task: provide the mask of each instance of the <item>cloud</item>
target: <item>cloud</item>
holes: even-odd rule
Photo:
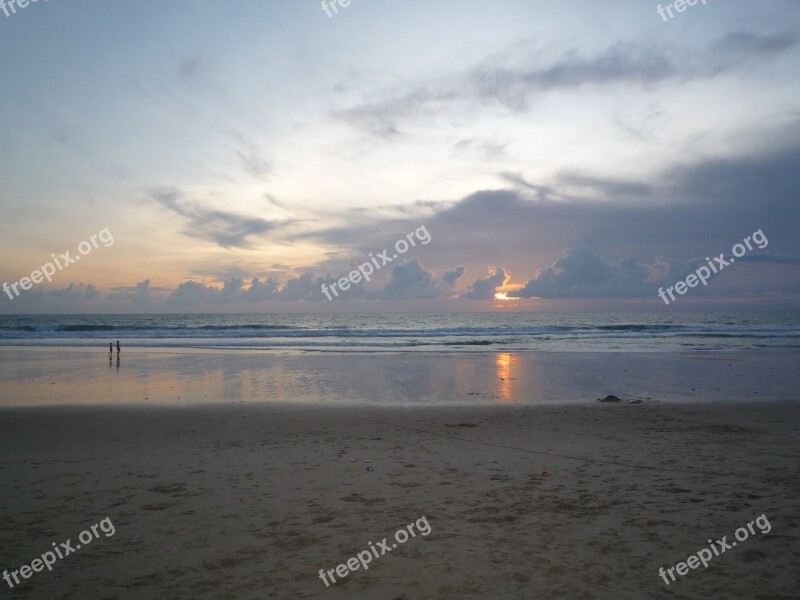
[[[274,278],[269,278],[263,282],[256,277],[251,280],[249,287],[245,287],[243,277],[232,277],[224,281],[222,288],[193,281],[188,281],[181,284],[168,296],[167,303],[174,305],[228,305],[243,302],[262,302],[267,301],[284,302],[307,301],[314,302],[326,299],[321,290],[322,283],[330,285],[334,280],[331,276],[323,277],[316,276],[312,273],[305,273],[298,277],[288,279],[282,287]],[[360,286],[354,286],[343,295],[350,298],[364,295]]]
[[[593,53],[581,53],[575,49],[570,49],[547,61],[541,59],[542,52],[524,54],[518,50],[527,46],[524,42],[465,71],[433,82],[415,84],[413,90],[388,91],[348,108],[335,110],[332,115],[370,134],[385,138],[396,137],[403,134],[403,124],[430,118],[443,113],[451,114],[456,107],[473,112],[495,103],[514,112],[527,111],[531,99],[550,92],[602,86],[635,86],[650,87],[668,82],[712,79],[724,73],[743,68],[750,63],[762,61],[789,51],[799,43],[795,31],[774,32],[765,34],[742,31],[728,33],[702,49],[676,47],[666,48],[648,41],[617,42]]]
[[[72,283],[62,288],[35,287],[27,291],[22,291],[20,295],[10,299],[6,293],[0,293],[0,305],[9,312],[20,312],[24,313],[41,312],[57,313],[82,312],[92,311],[104,298],[103,294],[93,284],[76,284]]]
[[[248,238],[252,236],[258,236],[273,230],[277,226],[276,222],[268,221],[258,217],[250,217],[226,211],[203,207],[197,203],[181,200],[181,193],[175,188],[162,187],[150,191],[150,196],[162,205],[188,220],[187,227],[182,231],[185,235],[214,242],[224,248],[244,248],[249,245]]]
[[[442,280],[446,283],[451,286],[455,285],[458,279],[462,276],[465,271],[465,266],[460,266],[450,270],[446,271],[442,276]]]
[[[560,59],[549,65],[531,69],[508,68],[489,62],[475,69],[468,78],[482,100],[495,100],[508,107],[520,110],[526,108],[528,95],[560,89],[581,87],[587,85],[630,83],[650,84],[674,77],[678,68],[671,58],[659,49],[643,44],[629,42],[614,44],[594,56],[582,57],[574,50],[564,53]]]
[[[368,294],[370,298],[385,300],[409,300],[434,299],[451,296],[454,284],[463,273],[463,266],[445,272],[441,278],[437,278],[433,272],[425,269],[420,263],[416,257],[406,262],[394,265],[391,270],[389,278],[382,290]]]
[[[509,278],[508,272],[501,267],[489,267],[489,273],[488,277],[481,279],[477,279],[466,291],[461,294],[461,297],[467,299],[493,299],[499,287],[503,286]]]
[[[497,161],[507,159],[507,144],[498,142],[491,140],[485,140],[470,138],[466,138],[458,141],[454,146],[454,152],[457,156],[466,152],[471,152],[485,162]]]
[[[222,95],[222,90],[213,80],[211,67],[208,61],[200,56],[196,55],[181,60],[177,69],[177,77],[179,82],[187,89],[196,94],[210,92],[216,95]]]
[[[711,48],[713,52],[727,56],[729,60],[736,59],[751,59],[756,56],[770,56],[779,54],[796,46],[799,40],[796,31],[773,32],[766,34],[756,34],[745,31],[730,32],[714,43]]]
[[[558,178],[558,182],[567,186],[583,190],[590,190],[598,194],[603,199],[614,199],[618,200],[625,197],[644,198],[652,195],[652,187],[642,182],[630,181],[592,176],[576,173],[563,174]]]
[[[545,200],[552,199],[557,195],[554,189],[550,186],[532,183],[526,180],[522,174],[510,172],[502,172],[498,174],[499,178],[511,184],[516,188],[526,191],[533,192],[539,200]]]
[[[795,265],[800,264],[800,256],[759,251],[756,253],[748,253],[736,259],[739,262],[763,263],[782,264],[790,264]]]
[[[273,278],[268,278],[263,282],[256,277],[251,280],[249,288],[242,292],[242,298],[246,301],[251,302],[255,302],[276,300],[279,290],[279,283]]]
[[[508,293],[508,297],[525,298],[535,297],[548,298],[580,298],[642,296],[652,294],[653,286],[645,283],[651,273],[647,268],[629,257],[617,263],[608,263],[589,247],[582,246],[568,251],[552,265],[541,271],[521,288]]]
[[[800,205],[795,200],[800,189],[800,147],[785,144],[781,136],[797,139],[800,128],[796,122],[776,129],[776,147],[740,157],[714,158],[664,166],[664,173],[645,180],[615,178],[579,171],[557,174],[549,179],[529,181],[522,173],[501,172],[499,176],[509,188],[480,190],[454,201],[417,201],[409,214],[386,214],[376,211],[358,214],[348,211],[333,225],[312,230],[294,230],[290,239],[299,243],[310,241],[333,250],[309,270],[342,274],[369,255],[424,223],[434,240],[431,244],[414,248],[414,256],[445,284],[454,259],[473,272],[481,272],[488,264],[501,265],[506,271],[529,278],[558,259],[563,249],[585,246],[604,257],[629,257],[651,272],[654,281],[698,258],[730,251],[731,246],[761,227],[770,242],[770,248],[787,257],[800,256],[800,239],[796,234],[800,221]],[[202,272],[223,280],[229,276],[262,273],[255,264],[245,264],[240,272]],[[626,281],[637,295],[642,293],[632,282]],[[400,289],[385,293],[401,297]]]
[[[241,134],[233,132],[231,135],[234,141],[234,146],[233,151],[242,169],[251,176],[260,179],[272,173],[272,163],[262,155],[262,151],[259,146]]]
[[[151,281],[148,279],[138,283],[134,286],[118,286],[113,288],[107,293],[106,297],[109,301],[116,302],[128,302],[134,305],[144,306],[151,304],[154,300],[165,292],[170,291],[165,288],[155,287],[151,287]]]
[[[286,284],[276,296],[279,301],[285,302],[301,300],[310,301],[316,301],[327,300],[321,290],[323,282],[329,286],[334,282],[334,278],[329,275],[325,277],[316,276],[312,273],[308,273],[296,278],[289,279]],[[344,299],[351,299],[363,296],[364,293],[362,284],[352,284],[348,290],[344,292],[340,291],[340,297]]]
[[[591,248],[584,246],[568,250],[550,266],[540,271],[521,288],[508,292],[508,297],[521,298],[607,298],[652,296],[659,287],[667,287],[683,280],[699,267],[707,264],[707,259],[698,257],[682,261],[661,257],[656,258],[652,264],[643,264],[631,258],[626,258],[615,263],[605,260]],[[746,295],[768,288],[773,293],[776,289],[758,276],[754,282],[748,279],[745,272],[738,271],[739,283],[736,287],[715,285],[714,293],[708,290],[697,290],[696,293],[713,293],[720,296]],[[750,263],[788,265],[800,265],[800,256],[781,255],[756,250],[736,259],[736,269],[742,263]],[[791,294],[793,290],[784,286],[783,292]],[[726,267],[725,274],[733,272]]]

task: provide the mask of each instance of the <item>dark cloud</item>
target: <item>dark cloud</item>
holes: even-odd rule
[[[251,280],[249,288],[242,292],[242,296],[245,301],[251,302],[255,302],[276,300],[279,290],[279,283],[273,278],[267,278],[264,282],[256,277]]]
[[[329,286],[335,281],[330,275],[323,277],[316,276],[312,273],[308,273],[296,278],[289,279],[286,284],[280,291],[277,298],[280,301],[287,302],[300,300],[311,301],[315,301],[328,300],[320,289],[323,283]],[[343,292],[339,291],[341,299],[353,299],[364,295],[362,284],[352,284],[348,290]]]
[[[768,252],[758,251],[758,253],[746,254],[736,260],[742,262],[761,263],[784,264],[789,264],[793,265],[800,264],[800,256],[787,255]]]
[[[446,283],[451,286],[455,285],[458,279],[462,276],[465,271],[465,267],[460,266],[450,270],[446,271],[442,276],[442,280]]]
[[[509,278],[507,271],[501,267],[489,267],[489,274],[486,278],[478,279],[464,292],[461,295],[462,298],[478,300],[489,299],[493,299],[499,287],[503,286]]]
[[[698,257],[683,261],[677,261],[660,257],[651,264],[643,264],[631,258],[626,258],[616,262],[607,261],[591,248],[583,246],[569,250],[549,267],[540,271],[522,287],[508,293],[508,297],[523,298],[595,298],[642,297],[651,296],[661,287],[665,288],[682,280],[702,266],[707,265],[707,259]],[[737,271],[740,280],[737,286],[720,286],[719,282],[722,276],[728,277],[733,271],[730,266],[713,275],[714,287],[698,290],[694,293],[713,293],[719,296],[735,296],[776,291],[774,285],[770,286],[763,281],[752,282],[742,270]],[[738,258],[735,269],[741,269],[740,262],[800,265],[800,256],[776,255],[755,249],[750,253]],[[785,288],[784,293],[794,293],[791,289]]]
[[[267,301],[284,302],[307,301],[314,302],[326,299],[321,290],[322,283],[330,285],[334,280],[331,276],[323,277],[316,276],[312,273],[307,273],[297,277],[288,279],[282,287],[273,277],[261,282],[257,277],[252,279],[249,286],[245,288],[245,280],[239,277],[232,277],[224,281],[222,288],[193,281],[182,283],[168,296],[167,303],[175,305],[227,305],[245,302],[260,302]],[[354,298],[364,295],[359,286],[353,286],[344,297]]]
[[[368,297],[384,300],[409,300],[432,299],[447,297],[451,295],[453,286],[463,272],[463,267],[458,268],[448,271],[441,277],[436,277],[434,273],[425,269],[416,258],[410,260],[392,267],[389,278],[382,290],[370,293]]]
[[[649,270],[632,259],[628,258],[616,263],[608,263],[590,248],[583,246],[568,251],[551,266],[541,271],[521,288],[508,293],[509,297],[526,298],[534,297],[549,298],[582,298],[642,296],[652,294],[653,286],[645,283],[650,274]]]
[[[330,286],[338,279],[330,275],[318,276],[310,272],[288,279],[282,286],[274,277],[263,280],[254,277],[247,287],[242,277],[231,277],[225,280],[222,288],[193,281],[182,283],[169,296],[168,303],[174,305],[226,305],[244,302],[289,302],[304,301],[308,302],[329,301],[322,291],[322,284]],[[361,283],[354,284],[345,292],[339,291],[336,301],[361,299],[384,300],[409,300],[442,298],[451,296],[454,285],[463,272],[463,267],[447,271],[441,278],[426,269],[415,259],[392,266],[387,283],[380,290],[366,291]]]
[[[197,203],[183,200],[179,191],[174,188],[157,188],[150,191],[150,196],[162,205],[188,220],[187,226],[183,231],[186,236],[212,241],[225,248],[237,247],[241,248],[248,247],[248,237],[262,235],[272,230],[277,226],[277,222],[271,222],[258,217],[250,217],[226,211],[204,207]]]

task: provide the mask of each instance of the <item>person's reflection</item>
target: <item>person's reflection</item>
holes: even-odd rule
[[[120,353],[117,353],[116,362],[116,369],[119,370],[120,366]]]

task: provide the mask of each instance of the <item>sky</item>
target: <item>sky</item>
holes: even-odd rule
[[[2,313],[111,312],[266,312],[542,310],[642,310],[798,308],[800,298],[800,2],[701,1],[678,12],[671,2],[623,1],[352,0],[346,7],[329,0],[167,0],[155,3],[114,0],[40,0],[23,6],[0,4],[0,50],[5,58],[0,89],[0,272]],[[658,295],[724,252],[726,263],[746,237],[757,240],[737,260],[668,304]],[[369,282],[338,283],[365,262],[374,266]],[[81,262],[65,260],[48,278],[31,276],[68,251]],[[339,283],[341,293],[329,300],[322,287]],[[405,252],[396,252],[396,242],[414,239]]]

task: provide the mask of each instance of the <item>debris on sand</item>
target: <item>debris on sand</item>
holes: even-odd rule
[[[617,403],[622,402],[620,398],[614,395],[609,395],[604,398],[600,399],[597,399],[598,402],[613,403]]]

